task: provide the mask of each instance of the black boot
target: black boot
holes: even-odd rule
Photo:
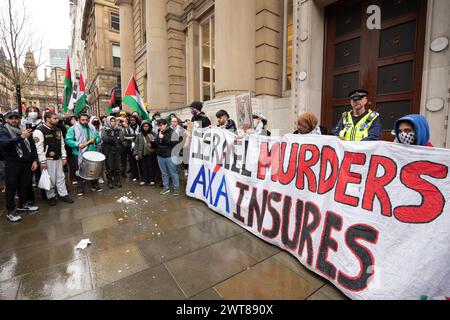
[[[115,178],[115,186],[119,188],[122,188],[122,186],[121,182],[120,177],[116,177],[118,178]]]
[[[108,179],[108,185],[109,189],[113,189],[114,187],[114,185],[112,179]]]

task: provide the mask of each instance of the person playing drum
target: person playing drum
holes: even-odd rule
[[[89,124],[89,116],[86,114],[80,114],[78,123],[68,129],[65,141],[67,145],[72,148],[72,152],[74,156],[79,160],[75,162],[77,163],[77,171],[83,159],[83,154],[87,151],[97,151],[97,146],[101,141],[99,133],[93,125]],[[83,183],[83,179],[77,175],[77,195],[81,197],[84,193]],[[92,180],[91,185],[93,191],[103,191],[97,180]]]

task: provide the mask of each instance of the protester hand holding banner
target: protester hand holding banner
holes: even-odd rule
[[[210,207],[264,240],[289,252],[306,267],[324,277],[352,299],[418,299],[422,296],[448,296],[450,292],[450,204],[450,187],[448,169],[450,150],[412,146],[383,142],[344,142],[332,136],[298,135],[287,135],[274,138],[250,135],[243,139],[226,130],[211,128],[195,130],[192,137],[187,194],[203,201]]]

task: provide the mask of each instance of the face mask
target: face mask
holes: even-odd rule
[[[259,123],[258,120],[253,120],[253,128],[256,129]]]
[[[38,115],[38,113],[36,112],[30,112],[28,115],[28,119],[33,120],[37,119]]]
[[[192,115],[195,116],[199,114],[200,112],[196,109],[192,109],[191,112]]]
[[[403,144],[413,145],[415,143],[416,137],[415,132],[411,132],[407,133],[405,132],[401,132],[398,137],[399,141]]]

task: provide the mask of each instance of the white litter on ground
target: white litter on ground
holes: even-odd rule
[[[125,196],[123,196],[116,201],[120,203],[131,204],[136,204],[136,201],[133,200]]]
[[[91,245],[91,241],[88,239],[82,239],[77,245],[75,248],[76,249],[85,249],[90,243]]]

